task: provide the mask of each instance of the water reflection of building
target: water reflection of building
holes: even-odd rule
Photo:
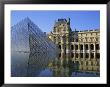
[[[41,71],[46,68],[47,64],[48,66],[48,61],[50,61],[54,60],[57,56],[57,54],[58,50],[56,46],[53,42],[49,40],[45,33],[40,30],[38,26],[33,23],[29,18],[26,18],[24,19],[15,25],[11,27],[11,76],[37,76],[40,72]]]
[[[69,64],[69,61],[74,61],[72,62],[79,65],[79,70],[97,71],[101,70],[100,69],[100,33],[99,29],[90,30],[78,31],[75,29],[75,31],[72,31],[71,27],[70,26],[70,17],[67,21],[67,19],[57,19],[59,20],[55,21],[55,24],[53,28],[53,31],[48,34],[48,37],[58,46],[60,50],[59,54],[59,58],[58,61],[59,59],[62,66],[66,61],[66,64]]]

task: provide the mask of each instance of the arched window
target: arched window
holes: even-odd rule
[[[78,58],[78,53],[76,53],[76,58]]]
[[[96,58],[100,59],[98,58],[100,58],[100,53],[96,53]]]
[[[92,43],[90,46],[91,51],[92,50],[94,50],[94,45]]]
[[[91,55],[91,58],[94,58],[94,53],[89,54]]]
[[[73,58],[74,57],[74,53],[71,53],[71,57]]]
[[[83,53],[80,53],[80,57],[83,58]]]
[[[86,50],[88,50],[88,44],[86,44],[85,47]]]
[[[89,58],[89,54],[87,52],[85,56],[87,58]]]
[[[74,48],[73,44],[72,46],[71,44],[71,50],[75,49]]]
[[[75,45],[75,50],[78,50],[78,45]]]
[[[96,44],[96,50],[97,50],[101,49],[99,48],[99,44]]]
[[[80,50],[83,50],[83,45],[80,45]]]

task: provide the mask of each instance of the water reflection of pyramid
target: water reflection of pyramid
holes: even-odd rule
[[[21,21],[12,27],[11,28],[11,76],[37,76],[43,68],[44,69],[47,65],[49,60],[50,61],[51,61],[56,58],[57,51],[58,51],[55,44],[53,42],[49,41],[45,33],[40,30],[29,18],[25,18],[25,19]]]

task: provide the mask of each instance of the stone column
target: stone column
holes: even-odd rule
[[[65,52],[64,54],[65,50],[64,52],[64,46],[63,37],[61,35],[61,66],[63,63],[64,58],[65,56]]]
[[[76,53],[75,46],[75,42],[74,44],[74,60],[76,60]]]
[[[85,43],[83,43],[83,59],[85,59]]]
[[[80,60],[80,43],[78,43],[78,57]]]
[[[69,41],[69,37],[67,35],[66,40],[66,50],[71,50],[70,49],[70,45],[69,47],[70,44]],[[67,52],[68,52],[69,51],[67,51]]]
[[[69,50],[70,46],[69,44],[66,44],[66,57],[67,59],[70,58],[70,48]]]
[[[91,51],[90,47],[90,43],[88,44],[89,54],[89,59],[91,58],[91,54],[90,56]]]
[[[96,43],[94,43],[94,59],[96,59]]]
[[[67,34],[66,39],[66,56],[67,64],[70,59],[70,47],[69,36]]]
[[[61,44],[61,64],[62,66],[65,56],[64,44]]]

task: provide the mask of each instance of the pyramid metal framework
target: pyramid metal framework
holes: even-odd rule
[[[47,66],[48,62],[51,61],[55,60],[55,58],[57,58],[58,53],[58,49],[54,43],[48,39],[48,38],[44,32],[42,32],[40,28],[36,25],[27,17],[28,18],[26,18],[22,20],[18,23],[15,25],[11,27],[11,76],[17,77],[16,76],[20,77],[29,76],[38,76],[38,75],[41,71],[43,69]]]

